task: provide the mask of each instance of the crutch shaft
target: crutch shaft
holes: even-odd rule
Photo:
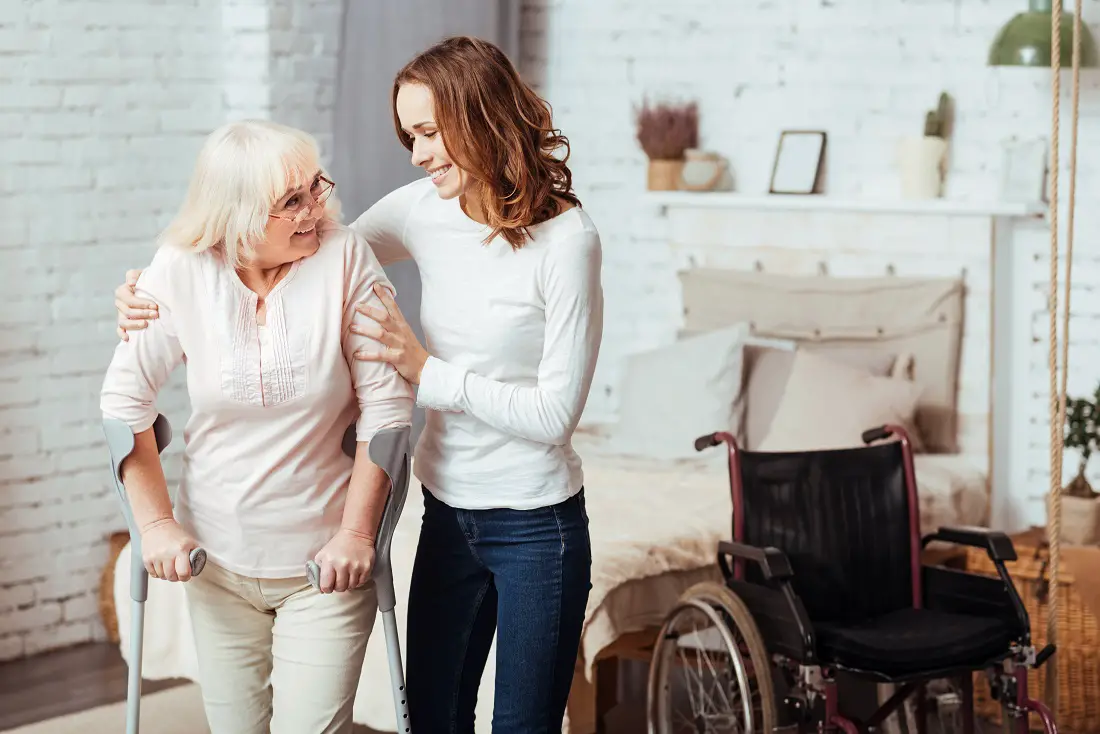
[[[144,602],[134,599],[131,604],[131,633],[130,658],[128,672],[127,707],[127,734],[138,734],[140,714],[140,702],[142,682],[141,672],[142,666],[144,622]]]
[[[411,729],[403,669],[400,642],[394,609],[382,612],[388,656],[389,666],[396,716],[397,732],[404,734],[409,734]]]

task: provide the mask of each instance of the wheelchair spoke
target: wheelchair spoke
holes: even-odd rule
[[[666,620],[654,651],[648,686],[648,706],[649,734],[770,734],[776,722],[771,663],[755,624],[741,600],[720,584],[705,582],[686,591]]]
[[[708,649],[699,650],[696,646],[705,632],[713,629],[712,624],[702,628],[694,624],[690,632],[678,638],[678,652],[682,661],[680,666],[686,677],[693,677],[686,686],[689,693],[693,691],[698,695],[691,698],[694,714],[699,715],[707,711],[718,711],[731,706],[729,699],[713,660],[714,654]],[[715,693],[721,694],[722,702],[715,701]]]
[[[722,616],[715,610],[688,607],[676,619],[664,637],[673,648],[668,672],[670,680],[663,695],[670,695],[672,677],[681,682],[680,688],[686,696],[688,711],[676,710],[674,716],[676,727],[667,734],[686,732],[721,734],[752,734],[762,720],[759,690],[754,686],[755,670],[745,663],[738,636],[728,629]]]

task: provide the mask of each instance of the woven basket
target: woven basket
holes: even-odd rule
[[[129,541],[129,532],[116,532],[109,535],[108,557],[101,574],[99,589],[99,611],[109,641],[116,644],[120,641],[118,629],[118,622],[114,596],[115,565],[122,550]]]
[[[1063,563],[1059,569],[1058,604],[1058,648],[1054,656],[1037,671],[1029,671],[1029,688],[1033,697],[1042,700],[1047,669],[1056,664],[1058,672],[1059,708],[1053,713],[1059,729],[1079,734],[1100,734],[1100,627],[1095,616],[1076,592],[1073,578]],[[1032,531],[1013,538],[1018,560],[1005,565],[1021,597],[1030,618],[1033,643],[1038,651],[1047,644],[1048,596],[1048,549],[1041,532]],[[1001,720],[1000,702],[991,699],[984,673],[976,673],[974,689],[975,713],[998,724]],[[967,571],[996,577],[996,570],[984,549],[969,548]],[[1033,715],[1030,722],[1031,731],[1042,731],[1041,721]]]

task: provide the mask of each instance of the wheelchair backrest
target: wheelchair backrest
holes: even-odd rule
[[[798,453],[740,453],[741,501],[743,515],[742,542],[759,547],[774,546],[787,554],[794,573],[793,585],[813,621],[851,622],[913,605],[909,495],[902,449],[899,441],[853,449]],[[760,581],[759,572],[748,563],[745,568],[746,580]],[[733,486],[736,513],[738,488]],[[735,517],[734,538],[738,535]]]

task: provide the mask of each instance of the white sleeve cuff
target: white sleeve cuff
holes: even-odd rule
[[[429,355],[422,370],[416,400],[418,406],[442,412],[462,412],[461,399],[463,391],[466,371]]]

